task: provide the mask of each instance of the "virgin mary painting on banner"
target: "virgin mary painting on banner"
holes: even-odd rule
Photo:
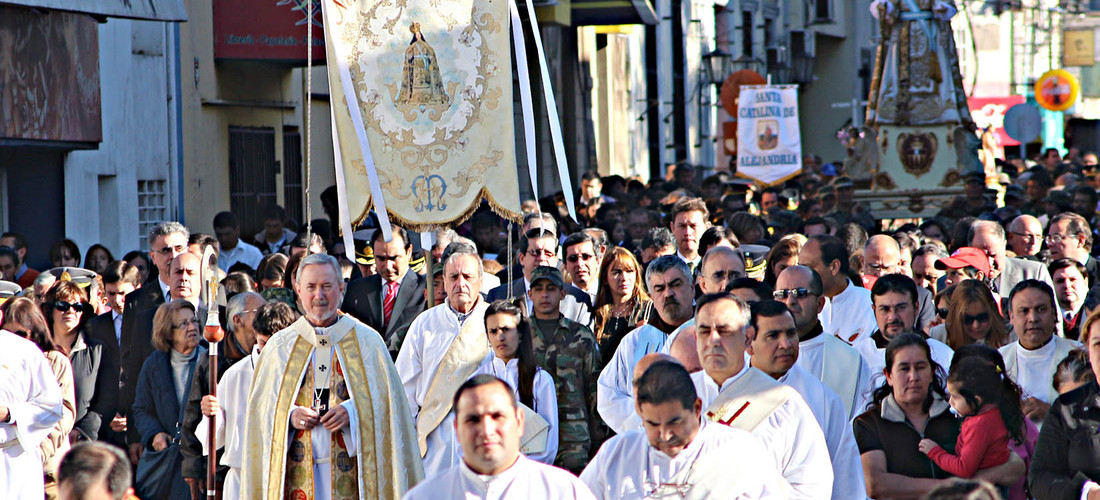
[[[338,170],[342,170],[353,226],[364,219],[372,207],[372,194],[381,195],[390,217],[409,230],[420,231],[469,217],[484,197],[498,214],[514,217],[521,212],[514,146],[514,125],[508,3],[500,0],[324,0],[325,34]],[[377,176],[376,192],[371,193],[370,177]]]
[[[950,0],[872,0],[871,14],[878,20],[881,34],[868,101],[867,125],[875,129],[881,149],[881,163],[874,178],[874,189],[892,189],[902,185],[922,189],[950,187],[960,179],[960,165],[966,162],[971,154],[965,151],[969,144],[953,144],[977,129],[970,114],[959,66],[959,62],[950,22],[957,10]]]

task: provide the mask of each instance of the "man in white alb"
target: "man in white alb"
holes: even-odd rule
[[[823,286],[820,276],[811,268],[799,265],[786,268],[778,277],[774,297],[785,304],[794,318],[799,337],[797,364],[826,385],[838,395],[846,408],[849,422],[865,410],[872,390],[870,368],[858,351],[845,342],[831,335],[823,335],[823,330],[817,314],[826,300],[822,294]]]
[[[853,499],[864,498],[866,494],[862,464],[847,411],[840,399],[832,390],[795,362],[800,356],[798,333],[793,316],[783,303],[773,300],[765,300],[751,305],[752,314],[749,352],[751,356],[751,366],[779,381],[794,388],[804,399],[811,409],[825,435],[834,474],[832,499]]]
[[[702,405],[687,370],[675,361],[660,359],[652,363],[636,381],[637,401],[636,410],[644,422],[644,428],[617,435],[605,443],[580,477],[600,499],[627,500],[650,498],[704,499],[711,498],[735,499],[788,498],[790,491],[761,442],[746,431],[720,425],[701,418]]]
[[[782,384],[746,363],[745,352],[748,345],[747,331],[751,318],[748,305],[730,293],[704,295],[698,302],[696,316],[696,346],[704,370],[691,375],[707,419],[750,432],[760,440],[770,452],[777,467],[793,491],[790,498],[829,498],[832,490],[833,472],[824,435],[811,410],[801,396],[792,388]]]
[[[799,254],[799,263],[816,271],[822,279],[826,301],[819,314],[819,318],[825,333],[839,338],[853,344],[859,339],[869,336],[874,330],[876,325],[871,306],[871,298],[868,290],[852,283],[849,277],[849,254],[843,243],[837,237],[826,235],[815,235],[808,240]]]
[[[40,443],[47,438],[55,423],[62,419],[62,392],[46,358],[35,344],[6,330],[0,330],[0,489],[7,498],[44,499],[43,463],[39,453]]]
[[[1000,348],[1008,374],[1021,388],[1024,396],[1022,407],[1025,414],[1034,421],[1040,422],[1044,419],[1051,404],[1058,396],[1052,385],[1052,378],[1059,364],[1071,350],[1081,347],[1078,342],[1055,335],[1056,325],[1059,321],[1053,289],[1043,281],[1026,279],[1017,284],[1008,295],[1010,320],[1019,340],[1006,345]]]
[[[458,387],[474,373],[489,351],[484,315],[488,305],[479,293],[483,268],[475,247],[461,242],[450,243],[443,253],[444,285],[447,291],[447,299],[443,304],[430,308],[413,320],[395,362],[416,426],[417,437],[427,477],[437,475],[460,462],[460,450],[454,434],[452,399]]]
[[[456,417],[451,424],[464,452],[459,463],[426,480],[406,494],[404,500],[438,500],[475,498],[489,500],[508,499],[543,500],[590,500],[594,498],[586,485],[567,471],[531,460],[523,456],[519,451],[525,420],[523,411],[518,407],[513,390],[502,380],[490,374],[480,374],[463,383],[454,395],[453,402]]]
[[[649,324],[638,327],[624,336],[610,362],[604,367],[598,379],[597,398],[597,409],[606,424],[617,433],[642,427],[634,408],[632,385],[634,365],[645,355],[655,352],[668,352],[666,344],[668,333]],[[690,270],[684,260],[676,256],[663,256],[650,263],[645,278],[657,313],[665,324],[673,329],[678,328],[691,318],[694,293]]]

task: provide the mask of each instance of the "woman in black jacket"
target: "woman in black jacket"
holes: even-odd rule
[[[1090,382],[1058,397],[1052,405],[1042,425],[1029,473],[1030,491],[1037,500],[1060,499],[1100,499],[1100,439],[1100,386],[1095,382]],[[1087,348],[1093,372],[1097,372],[1100,365],[1100,307],[1085,320],[1081,330],[1082,341]]]
[[[49,325],[53,343],[58,351],[69,357],[72,366],[76,403],[76,421],[69,441],[98,440],[102,428],[107,428],[117,408],[119,362],[109,354],[105,345],[85,334],[86,324],[93,315],[86,291],[73,281],[58,281],[48,291],[41,306],[42,312]]]

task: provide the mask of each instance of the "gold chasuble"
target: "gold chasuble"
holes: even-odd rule
[[[352,445],[341,432],[332,432],[331,461],[331,491],[333,500],[372,499],[397,500],[423,478],[422,462],[417,452],[416,436],[401,384],[387,349],[378,333],[349,316],[341,315],[336,324],[326,330],[334,344],[328,406],[332,408],[350,399],[357,413],[357,450],[347,449]],[[242,498],[313,500],[315,489],[311,432],[328,432],[320,425],[309,431],[300,431],[290,426],[290,411],[293,405],[315,406],[314,368],[310,360],[315,350],[327,348],[304,317],[271,338],[258,361],[248,403],[242,471]]]
[[[720,393],[705,411],[705,415],[709,420],[746,431],[751,432],[797,392],[791,387],[777,381],[758,369],[750,367],[746,373]]]

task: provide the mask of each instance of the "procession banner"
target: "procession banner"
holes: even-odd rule
[[[802,161],[797,92],[797,87],[793,85],[749,85],[741,87],[737,117],[738,129],[738,149],[737,174],[754,180],[765,185],[776,185],[798,175],[801,171]]]
[[[325,36],[334,127],[334,144],[338,144],[338,174],[342,174],[353,225],[365,219],[372,207],[385,208],[391,219],[409,230],[422,231],[467,219],[485,197],[495,212],[515,220],[521,212],[514,146],[514,126],[508,2],[499,0],[324,0]]]

